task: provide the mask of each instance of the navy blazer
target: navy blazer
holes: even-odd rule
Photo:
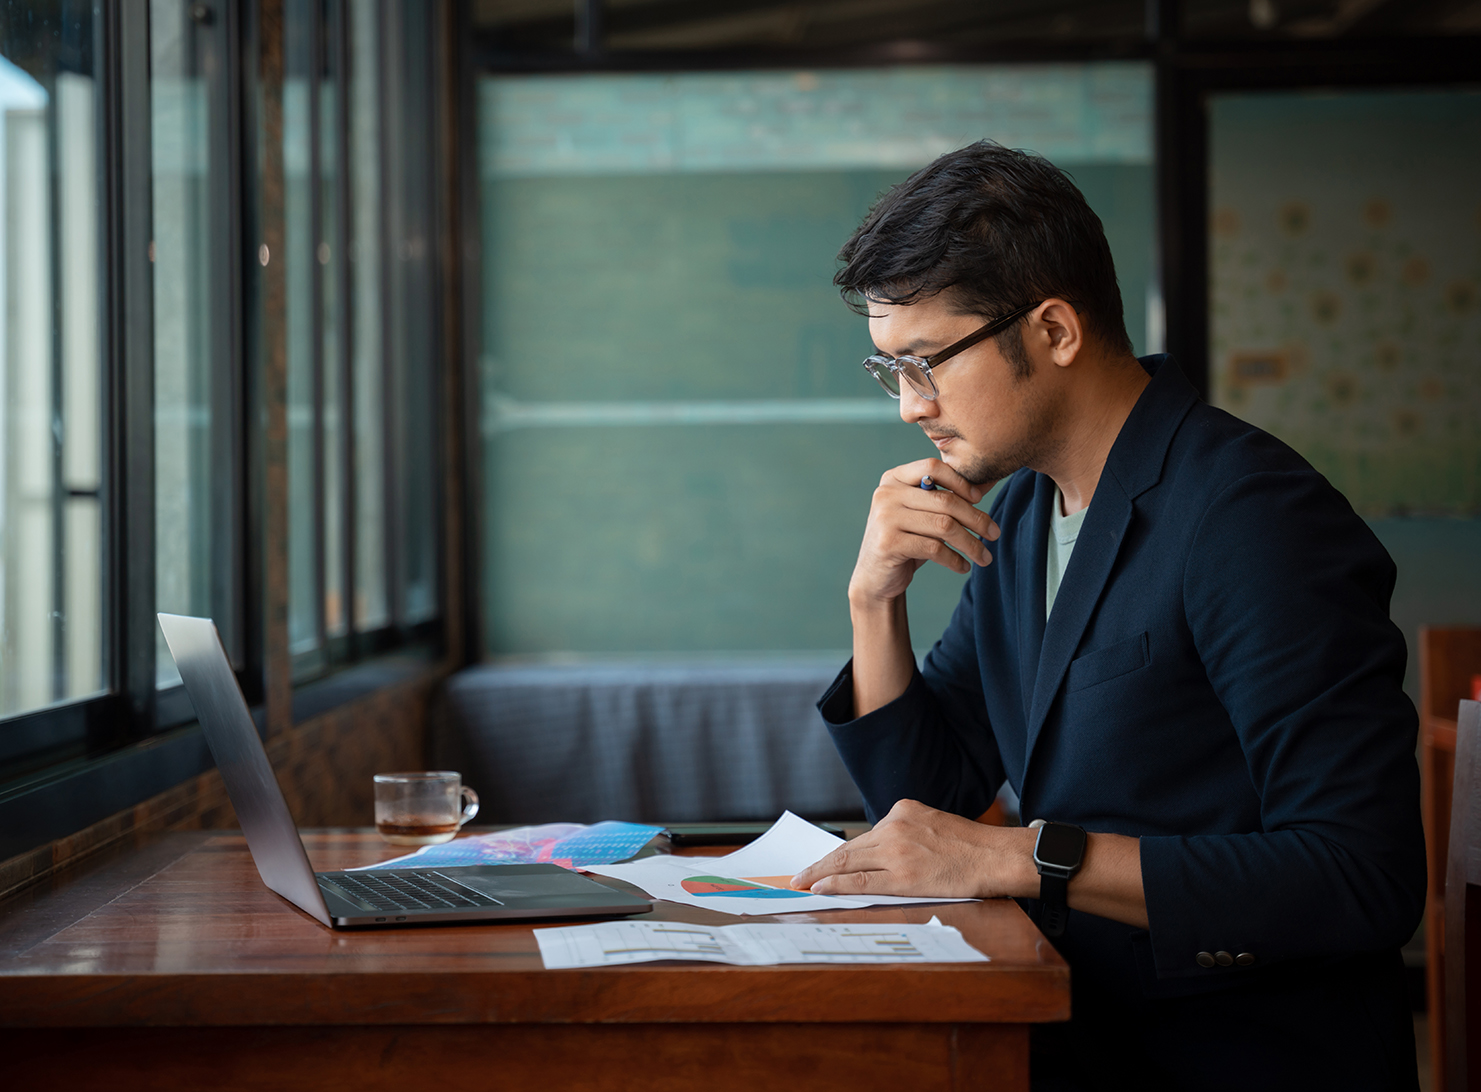
[[[1023,814],[1139,837],[1150,932],[1074,912],[1060,947],[1079,979],[1126,999],[1199,994],[1256,984],[1281,966],[1394,949],[1409,940],[1420,920],[1426,890],[1413,706],[1402,690],[1406,645],[1387,613],[1396,571],[1384,548],[1341,495],[1296,453],[1266,433],[1202,402],[1169,357],[1143,360],[1152,376],[1109,454],[1046,626],[1046,548],[1055,483],[1026,468],[1011,477],[990,510],[1002,531],[991,566],[973,568],[951,622],[900,699],[854,720],[848,667],[819,704],[873,819],[904,797],[973,818],[987,809],[1005,778],[1019,797]],[[1250,953],[1252,965],[1204,968],[1200,952]]]

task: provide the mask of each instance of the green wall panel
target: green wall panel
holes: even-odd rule
[[[845,591],[873,487],[887,467],[935,453],[915,427],[888,420],[860,423],[806,419],[814,406],[852,409],[873,398],[884,415],[890,406],[858,364],[871,349],[865,321],[846,309],[831,284],[837,250],[879,194],[909,174],[903,168],[484,179],[482,194],[485,239],[482,390],[485,451],[484,615],[488,650],[495,653],[844,648],[850,643]],[[1077,164],[1069,169],[1106,224],[1123,285],[1129,332],[1141,348],[1153,246],[1151,168],[1134,164]],[[778,423],[652,424],[651,416],[679,404],[725,409],[739,402],[788,402],[804,419]],[[915,644],[927,648],[945,624],[961,580],[941,569],[923,573],[910,597]],[[636,427],[610,427],[592,419],[592,404],[631,408]],[[538,409],[540,427],[511,427],[510,406]]]
[[[486,182],[482,191],[485,234],[484,389],[523,401],[828,397],[855,397],[872,390],[857,362],[871,350],[864,321],[845,309],[831,283],[837,251],[877,197],[910,172],[858,170],[842,171],[510,179]],[[1145,342],[1145,302],[1154,244],[1151,171],[1147,166],[1084,165],[1068,168],[1105,223],[1120,275],[1130,335],[1139,349]]]
[[[815,428],[781,425],[593,429],[552,438],[525,430],[506,432],[487,447],[486,487],[490,495],[486,567],[490,646],[504,652],[752,649],[844,649],[851,643],[845,591],[874,488],[883,469],[933,452],[916,428],[897,425],[830,424]],[[937,565],[919,574],[910,594],[912,624],[918,646],[932,644],[960,594],[962,578]]]

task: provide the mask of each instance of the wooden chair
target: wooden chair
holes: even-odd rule
[[[1449,836],[1449,855],[1445,893],[1445,991],[1446,1055],[1444,1060],[1445,1086],[1451,1092],[1476,1092],[1481,1089],[1481,1049],[1473,1060],[1467,1057],[1470,1043],[1481,1045],[1481,702],[1460,701],[1455,759],[1454,800]]]
[[[1445,882],[1452,817],[1451,799],[1455,773],[1458,703],[1472,697],[1472,679],[1481,672],[1481,628],[1422,627],[1419,632],[1422,806],[1426,835],[1429,879],[1425,924],[1427,959],[1427,999],[1430,1046],[1437,1092],[1459,1092],[1465,1085],[1446,1085]]]

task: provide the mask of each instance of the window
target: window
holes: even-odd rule
[[[88,4],[46,4],[29,19],[0,19],[0,406],[0,717],[93,695],[107,688],[105,668],[105,438],[103,424],[101,187],[99,177],[99,91],[94,64],[95,17]]]
[[[155,601],[160,612],[213,616],[236,665],[243,666],[236,573],[241,561],[236,545],[240,524],[240,363],[234,338],[234,279],[229,256],[236,252],[231,201],[225,80],[207,78],[213,57],[220,64],[220,28],[192,16],[191,5],[180,0],[151,0],[149,11],[153,333]],[[179,676],[161,634],[156,635],[155,673],[159,687],[178,686]],[[176,717],[189,720],[191,712],[182,704]]]
[[[354,538],[351,607],[357,626],[372,632],[383,629],[391,620],[387,578],[385,432],[383,308],[379,304],[385,292],[381,208],[381,52],[376,0],[352,0],[345,10],[348,21],[347,121],[348,233],[347,241],[350,356],[350,418],[352,422],[353,518],[347,523]]]
[[[289,638],[297,678],[308,678],[437,615],[439,517],[435,433],[436,282],[432,263],[433,167],[428,20],[416,5],[381,8],[369,1],[288,0],[285,5],[282,149],[286,237],[288,442]]]
[[[250,701],[263,701],[270,668],[303,683],[385,650],[439,640],[439,311],[436,217],[439,88],[432,59],[442,8],[405,0],[285,0],[279,21],[248,0],[104,5],[83,0],[0,0],[0,601],[0,807],[75,775],[111,778],[92,760],[149,736],[164,737],[130,768],[145,771],[135,796],[114,781],[82,807],[49,809],[73,825],[52,834],[24,825],[41,843],[161,790],[208,762],[198,737],[175,731],[194,717],[154,618],[157,610],[212,616]],[[297,706],[279,701],[278,725],[289,724]]]
[[[1024,66],[985,65],[636,75],[486,76],[479,83],[479,180],[483,219],[482,380],[485,646],[494,653],[843,648],[849,644],[846,586],[873,486],[889,466],[936,453],[859,366],[872,349],[865,320],[847,311],[831,284],[837,251],[878,195],[942,152],[983,137],[1038,150],[1069,170],[1105,223],[1120,278],[1129,334],[1140,352],[1160,349],[1160,297],[1155,286],[1150,67],[1139,62]],[[939,633],[960,594],[961,579],[931,565],[911,585],[913,632]]]

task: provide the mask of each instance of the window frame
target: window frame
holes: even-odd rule
[[[153,221],[149,4],[93,3],[93,51],[98,107],[96,172],[99,190],[102,447],[102,674],[106,693],[0,717],[0,860],[8,859],[122,811],[213,766],[184,686],[157,686]],[[263,5],[252,0],[219,0],[190,10],[209,114],[210,280],[212,610],[260,732],[268,735],[267,506],[265,357],[271,338],[259,244],[266,236],[258,154]],[[434,532],[438,580],[432,618],[402,625],[398,569],[384,566],[389,624],[366,632],[354,629],[355,532],[352,501],[345,507],[344,574],[348,628],[320,673],[293,683],[277,715],[286,727],[409,677],[446,654],[446,516],[438,503]],[[441,361],[444,294],[440,277],[430,290],[426,381],[432,393],[434,472],[439,499],[446,455],[440,436],[446,407]],[[418,100],[431,125],[445,104],[434,70],[450,28],[446,9],[425,14],[423,71],[433,73]],[[341,97],[347,84],[349,0],[314,0],[315,26],[331,33]],[[342,96],[337,138],[340,238],[349,238],[348,117]],[[390,32],[391,8],[375,5],[379,64],[407,69],[406,47]],[[427,193],[431,268],[438,268],[444,237],[436,231],[445,180],[433,174]],[[404,451],[388,444],[380,454],[386,485],[405,478]],[[348,255],[342,245],[334,257],[341,280],[340,322],[349,314]],[[342,336],[334,362],[343,382],[352,366],[350,337]],[[354,478],[354,430],[343,431],[345,478]],[[382,208],[390,199],[384,138],[379,166]],[[394,278],[381,275],[379,306],[390,305]],[[390,542],[398,531],[389,505],[383,521]],[[379,92],[382,131],[388,123],[387,91]],[[312,227],[315,244],[324,236],[316,213]],[[323,634],[323,577],[317,604]],[[316,337],[315,355],[323,365],[323,340]],[[382,268],[391,261],[383,239]],[[352,407],[348,384],[340,395]]]

